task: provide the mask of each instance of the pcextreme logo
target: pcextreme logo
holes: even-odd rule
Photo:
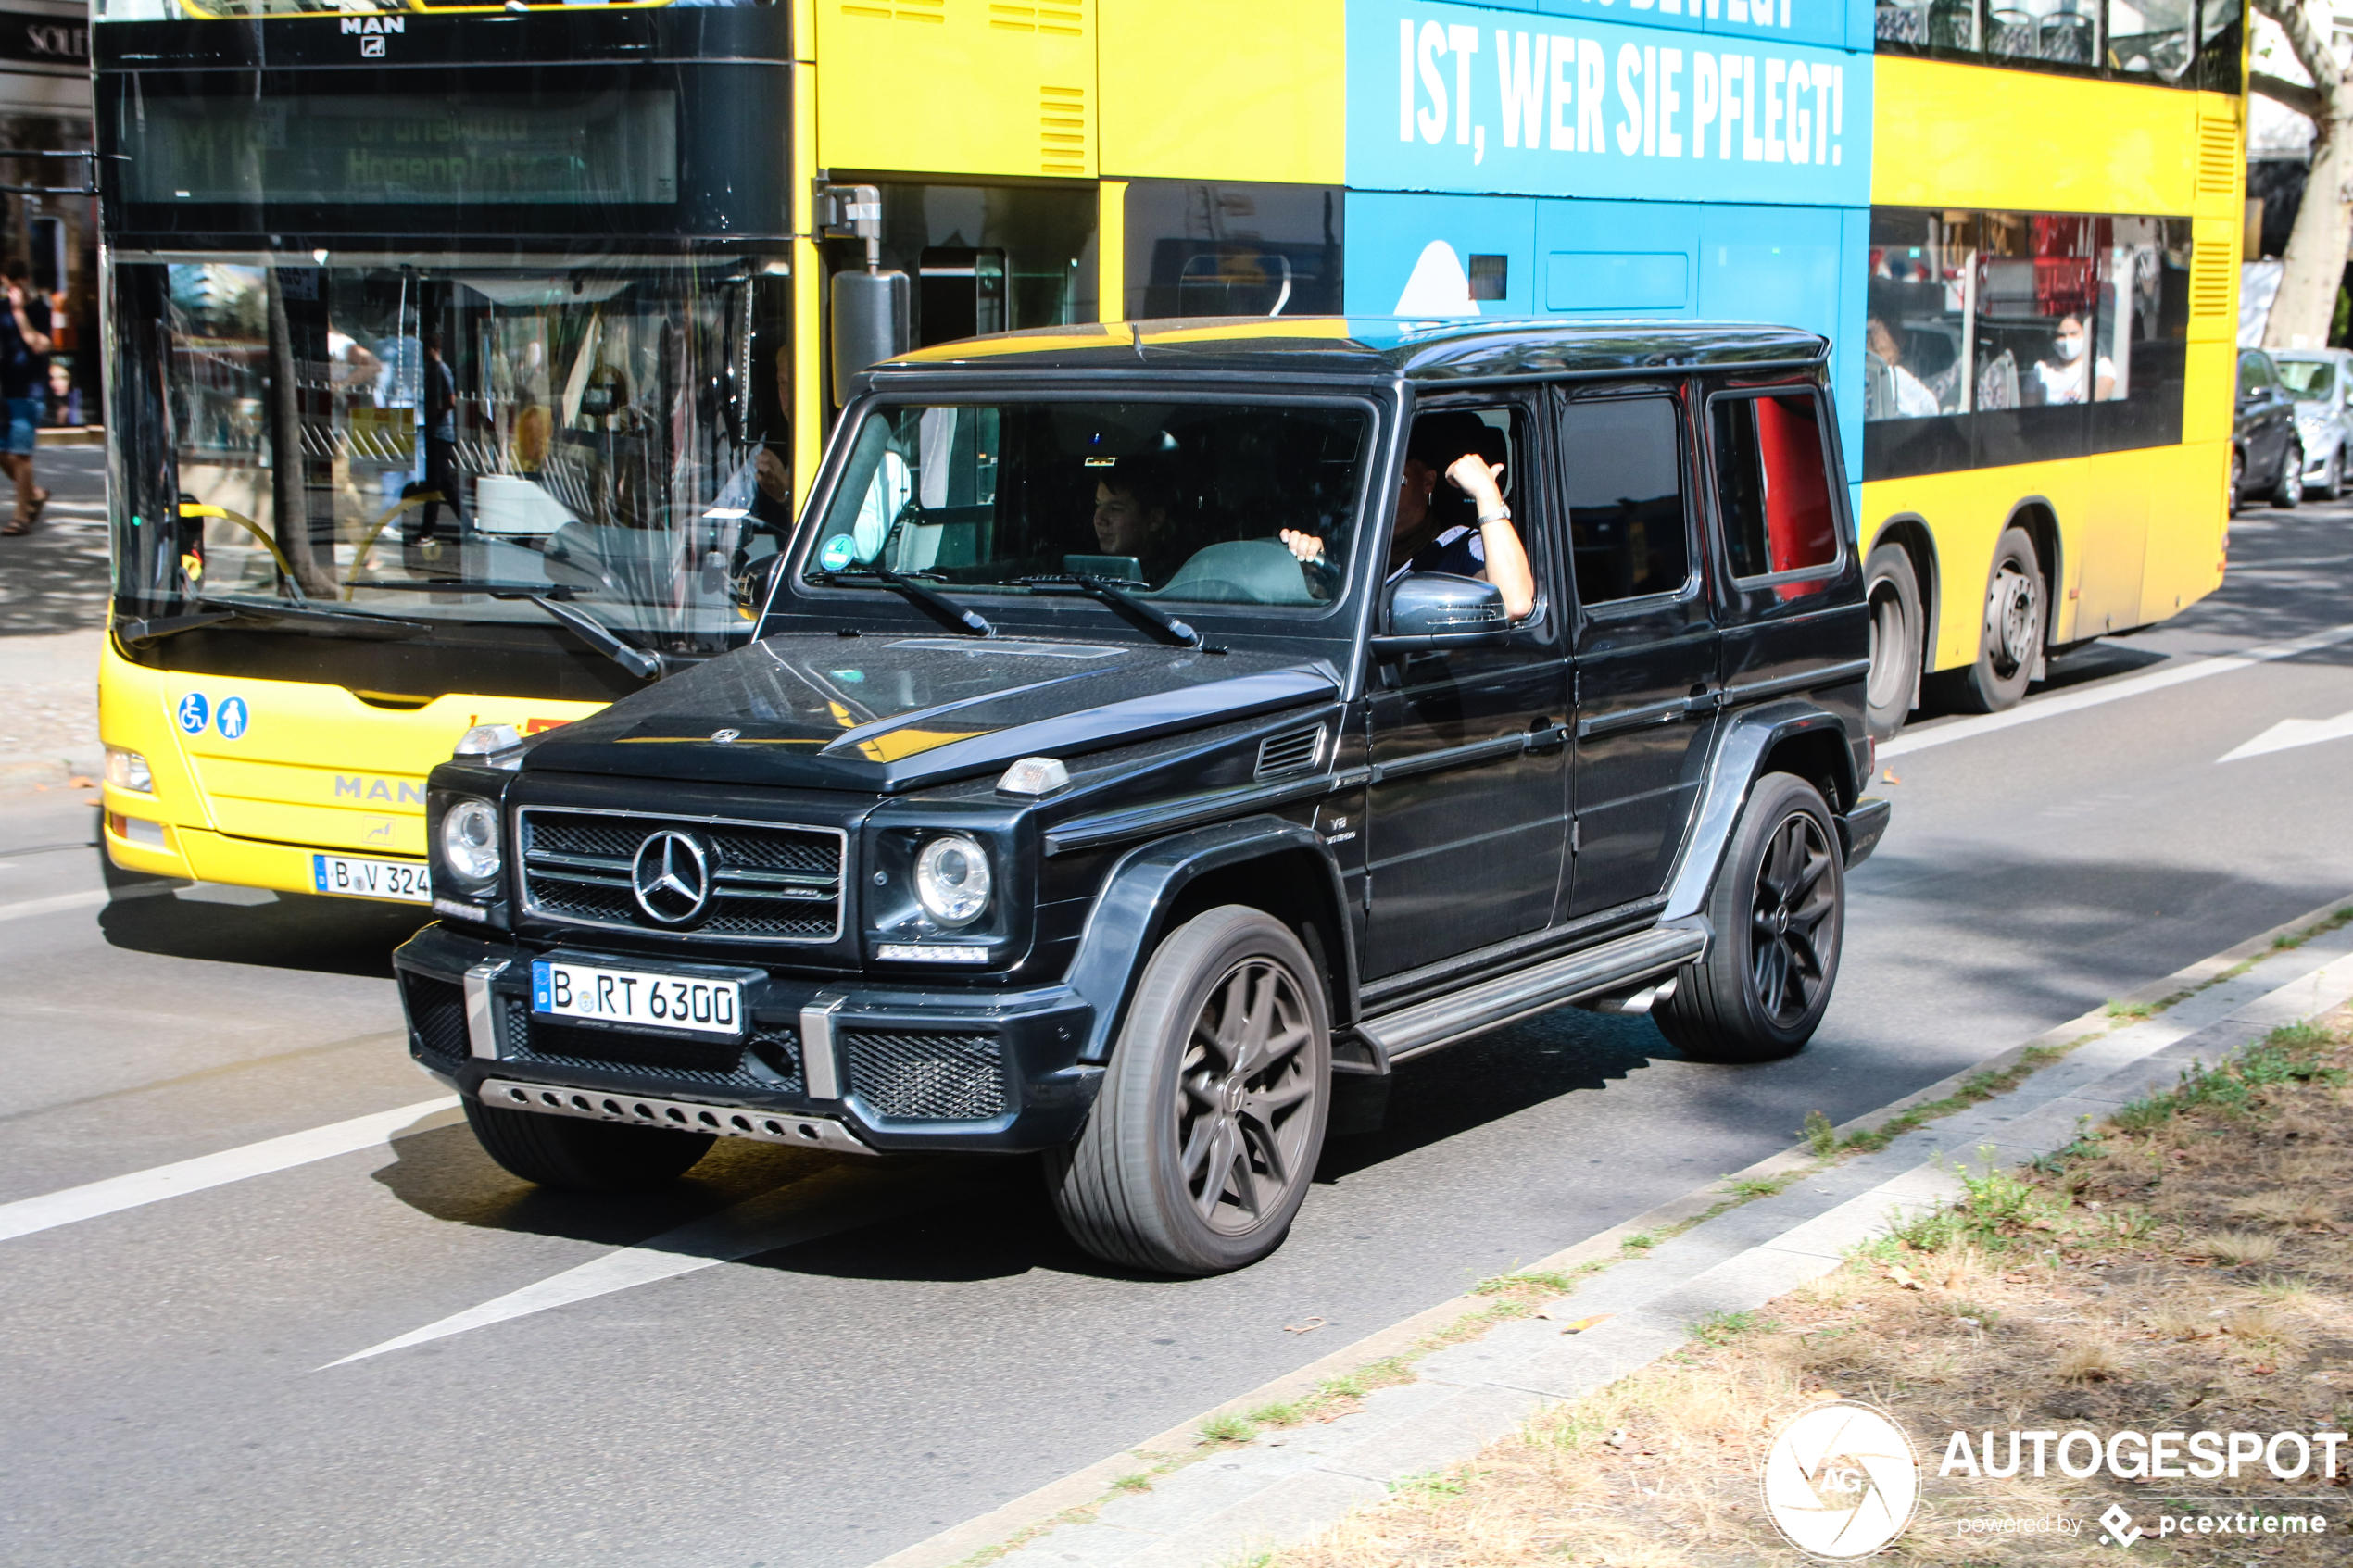
[[[1916,1452],[1903,1430],[1883,1411],[1858,1401],[1841,1400],[1816,1405],[1788,1421],[1776,1435],[1767,1455],[1762,1488],[1768,1515],[1784,1538],[1807,1556],[1829,1561],[1849,1561],[1872,1555],[1894,1542],[1910,1524],[1921,1490]]]

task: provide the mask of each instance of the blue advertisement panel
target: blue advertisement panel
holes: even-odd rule
[[[1860,455],[1860,371],[1869,179],[1871,56],[1841,47],[1859,24],[1869,51],[1869,9],[1842,0],[1538,0],[1506,8],[1398,0],[1350,0],[1345,303],[1350,312],[1438,318],[1520,317],[1703,319],[1793,325],[1830,335],[1849,467]]]

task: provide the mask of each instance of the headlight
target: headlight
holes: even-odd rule
[[[944,927],[961,927],[975,920],[988,905],[992,880],[986,850],[977,841],[962,834],[950,834],[930,840],[918,854],[914,872],[915,891],[925,911]]]
[[[105,771],[108,783],[127,791],[153,794],[153,782],[149,763],[142,754],[108,746],[106,749]]]
[[[441,820],[440,843],[444,863],[461,880],[484,884],[497,879],[501,866],[498,822],[496,809],[487,801],[468,798],[452,805]]]

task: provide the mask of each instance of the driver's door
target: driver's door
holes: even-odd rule
[[[1470,408],[1508,435],[1504,494],[1530,557],[1537,585],[1536,608],[1494,646],[1375,656],[1370,670],[1369,746],[1375,777],[1368,788],[1365,828],[1369,904],[1364,975],[1379,979],[1541,928],[1552,920],[1562,879],[1568,794],[1568,665],[1539,474],[1541,407],[1531,398],[1443,404],[1447,409]]]

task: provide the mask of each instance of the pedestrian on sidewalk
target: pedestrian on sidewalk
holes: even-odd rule
[[[16,502],[13,517],[0,533],[17,537],[32,532],[51,494],[38,485],[34,471],[34,455],[48,377],[51,320],[48,301],[30,284],[30,266],[21,258],[11,258],[1,270],[8,309],[0,320],[0,396],[6,403],[5,434],[0,434],[0,470],[15,482]]]

